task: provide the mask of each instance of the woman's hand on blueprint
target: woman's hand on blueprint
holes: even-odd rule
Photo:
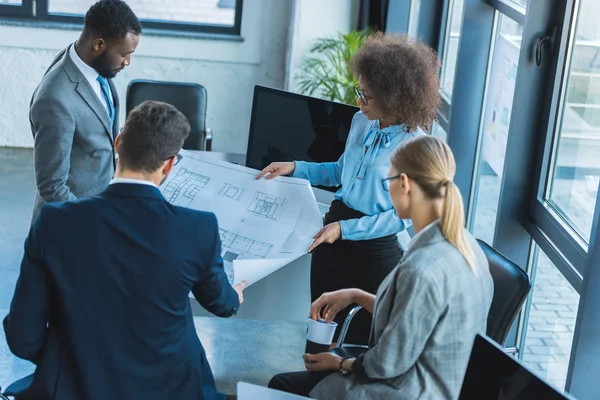
[[[259,173],[256,179],[260,179],[266,175],[266,179],[272,179],[279,176],[284,175],[290,175],[294,173],[295,167],[295,162],[276,162],[270,164]]]
[[[308,252],[313,252],[311,251],[322,243],[330,244],[341,238],[341,227],[339,222],[334,222],[329,224],[324,227],[314,236],[314,240],[310,247],[308,248]]]

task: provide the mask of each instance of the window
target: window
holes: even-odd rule
[[[447,132],[443,129],[441,125],[440,125],[436,122],[434,122],[431,129],[431,135],[445,141],[447,140]]]
[[[464,0],[451,0],[448,12],[448,18],[445,37],[444,41],[442,70],[441,77],[441,90],[450,100],[454,83],[455,70],[458,52],[464,4]]]
[[[479,162],[475,183],[476,193],[471,227],[474,235],[490,244],[493,243],[496,218],[500,195],[500,189],[509,130],[517,70],[519,61],[522,26],[500,13],[498,19],[498,26],[493,45],[493,56],[488,75],[488,81],[483,116]]]
[[[527,7],[528,3],[529,0],[511,0],[518,4],[524,7]]]
[[[527,325],[523,350],[523,361],[534,372],[554,385],[562,391],[565,387],[570,355],[578,309],[579,295],[567,281],[546,255],[536,246],[533,262],[534,282],[532,298]]]
[[[600,177],[600,101],[600,28],[594,15],[600,12],[600,3],[594,0],[583,0],[579,9],[574,41],[569,58],[570,62],[563,81],[562,98],[557,126],[551,171],[546,190],[545,198],[552,210],[576,232],[585,242],[589,244],[594,209]]]
[[[241,25],[242,0],[160,0],[156,1],[138,0],[126,0],[132,9],[141,20],[144,28],[236,35],[240,35]],[[70,23],[83,23],[83,17],[87,11],[97,0],[37,0],[34,4],[33,0],[24,0],[20,1],[8,0],[8,4],[17,4],[11,6],[7,4],[5,0],[0,0],[0,11],[3,15],[7,15],[41,21],[50,21]],[[33,7],[37,7],[34,13]]]

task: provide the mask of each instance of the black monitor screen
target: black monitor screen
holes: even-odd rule
[[[560,393],[550,386],[527,369],[514,358],[503,352],[499,347],[483,336],[477,334],[474,344],[459,399],[464,400],[476,399],[487,400],[529,400],[533,399],[556,400],[562,400],[571,398]]]
[[[337,161],[343,152],[354,114],[358,111],[358,107],[351,106],[261,86],[255,86],[246,162],[246,166],[257,169],[262,169],[272,162],[281,161],[303,161],[322,162]]]

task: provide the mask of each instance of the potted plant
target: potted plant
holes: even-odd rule
[[[356,98],[353,87],[358,81],[358,77],[353,74],[350,69],[350,61],[364,42],[370,33],[367,29],[360,31],[354,31],[347,34],[340,34],[335,38],[323,38],[317,39],[310,49],[310,55],[302,60],[299,71],[296,76],[300,93],[346,104],[355,104]]]

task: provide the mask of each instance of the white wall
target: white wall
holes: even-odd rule
[[[315,39],[325,37],[335,37],[339,33],[348,33],[356,28],[358,19],[359,0],[295,0],[292,9],[292,23],[289,32],[290,37],[288,51],[288,66],[285,89],[296,92],[295,77],[303,57],[309,54],[309,50]]]
[[[246,0],[244,4],[242,23],[243,42],[203,39],[178,38],[144,35],[129,67],[119,74],[115,81],[122,104],[120,121],[124,121],[124,103],[127,84],[132,80],[142,78],[170,81],[195,82],[204,85],[208,93],[207,125],[213,129],[214,138],[213,147],[214,151],[245,152],[247,141],[254,84],[283,88],[285,84],[288,38],[293,0]],[[60,29],[47,29],[0,25],[0,146],[13,147],[31,147],[33,143],[28,120],[29,101],[34,90],[54,55],[78,37],[79,31]]]

